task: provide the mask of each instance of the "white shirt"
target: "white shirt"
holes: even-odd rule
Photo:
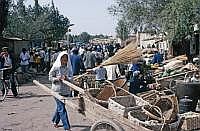
[[[6,57],[7,56],[3,56],[5,61],[4,62],[4,67],[11,67],[12,65],[12,61],[9,55]]]
[[[116,80],[118,75],[119,77],[120,75],[120,71],[117,65],[107,65],[109,66],[105,66],[105,67],[107,71],[107,79],[110,80]]]
[[[85,50],[81,47],[80,46],[79,53],[80,55],[84,54]]]
[[[30,57],[28,53],[26,51],[25,55],[22,51],[20,54],[20,58],[21,60],[20,65],[29,65],[29,61]]]

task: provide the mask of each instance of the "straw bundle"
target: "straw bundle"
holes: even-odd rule
[[[164,69],[167,70],[171,69],[172,70],[177,68],[178,67],[184,66],[183,65],[183,61],[179,60],[175,60],[173,61],[172,61],[168,63],[165,65],[164,64]]]
[[[180,71],[189,70],[198,70],[198,69],[194,64],[190,63],[188,63],[188,64],[181,68]]]
[[[182,55],[175,57],[171,59],[164,61],[164,63],[168,63],[172,61],[178,60],[183,61],[187,61],[188,59],[186,55]]]
[[[132,42],[122,49],[118,51],[115,55],[111,57],[107,60],[102,63],[103,66],[108,65],[121,64],[125,64],[137,62],[138,58],[139,60],[141,56],[142,54],[142,53],[140,49],[137,49],[137,44],[136,40],[133,40]]]

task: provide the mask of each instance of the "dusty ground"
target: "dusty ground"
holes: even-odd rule
[[[10,92],[9,95],[5,101],[0,103],[0,131],[63,131],[62,122],[60,122],[60,127],[58,128],[54,128],[51,124],[51,118],[55,109],[55,103],[53,97],[49,95],[38,87],[35,86],[30,83],[31,84],[27,84],[20,87],[20,93],[19,98],[13,98],[12,94]],[[87,119],[76,111],[71,108],[67,108],[72,128],[72,131],[87,131],[89,130],[92,123],[89,119]],[[44,78],[37,78],[43,83],[47,80]]]

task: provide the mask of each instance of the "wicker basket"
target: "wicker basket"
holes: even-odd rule
[[[109,109],[117,113],[118,114],[123,116],[127,118],[128,116],[128,112],[134,108],[136,106],[148,105],[149,103],[138,97],[134,95],[130,95],[126,96],[121,96],[111,97],[109,98],[108,109]]]
[[[103,100],[99,98],[96,97],[101,93],[103,89],[101,88],[91,88],[87,90],[87,95],[90,99],[99,104],[102,105],[102,106],[107,108],[108,106],[108,98],[106,101],[105,96]],[[113,95],[111,94],[110,94],[111,96]]]
[[[183,130],[193,130],[200,129],[200,114],[199,113],[191,112],[186,112],[188,113],[180,114],[181,119],[182,118],[183,118],[183,122],[181,128]]]
[[[166,120],[166,123],[170,123],[175,120],[176,120],[176,119],[178,112],[178,102],[176,97],[174,93],[170,90],[157,91],[155,90],[152,90],[145,92],[138,94],[138,95],[146,101],[153,105],[154,105],[158,106],[161,110]]]
[[[151,91],[141,92],[143,93],[138,93],[137,96],[141,97],[143,99],[153,105],[156,103],[159,98],[159,92],[155,90],[149,90]]]
[[[129,88],[126,81],[126,78],[120,78],[118,79],[114,81],[113,80],[113,85],[117,87],[121,87],[119,88],[125,89],[123,90],[119,90],[121,89],[117,90],[116,89],[117,96],[125,96],[130,94],[124,91],[125,90],[126,90],[127,92],[129,89]]]
[[[126,95],[127,95],[127,93],[123,91],[120,91],[125,93],[119,94],[118,95],[118,91],[117,93],[113,85],[109,85],[109,84],[107,85],[102,85],[102,88],[93,88],[87,89],[87,94],[89,97],[89,98],[93,100],[99,104],[107,108],[108,108],[108,99],[111,97]]]
[[[148,115],[143,111],[145,110],[142,110],[143,106],[138,106],[136,107],[132,110],[133,111],[128,112],[128,118],[129,120],[134,122],[137,125],[143,126],[149,129],[156,131],[177,131],[180,120],[177,116],[177,120],[175,122],[168,124],[162,124],[164,123],[157,121],[159,120],[151,119],[150,119]]]

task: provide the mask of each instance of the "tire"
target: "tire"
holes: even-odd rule
[[[2,102],[5,98],[6,96],[8,91],[5,86],[4,82],[0,81],[0,102]]]
[[[97,121],[91,126],[90,131],[125,131],[118,125],[120,124],[117,124],[110,120],[104,119],[105,120],[101,120]]]

